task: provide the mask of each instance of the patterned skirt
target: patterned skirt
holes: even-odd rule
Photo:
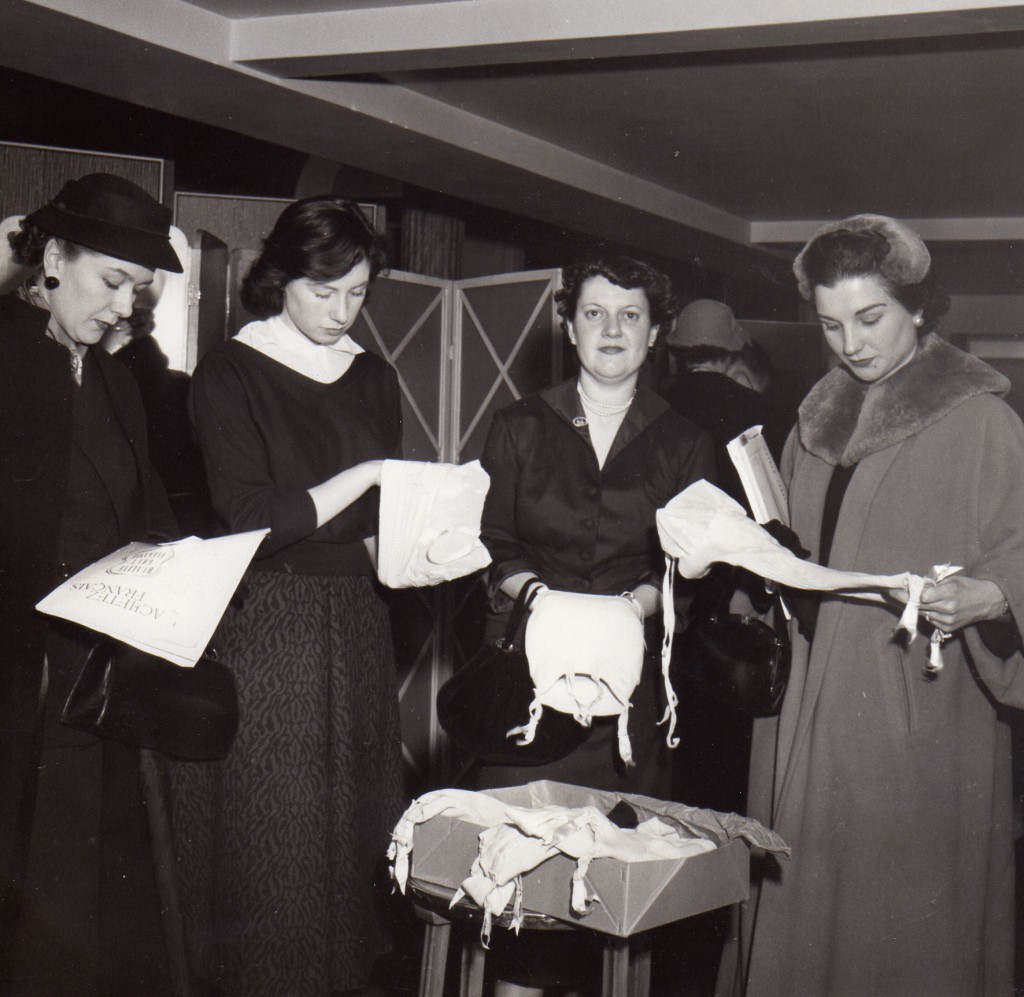
[[[178,854],[179,886],[192,972],[230,994],[248,997],[319,997],[364,983],[376,957],[389,948],[377,909],[389,889],[381,879],[389,833],[403,810],[400,739],[395,668],[387,610],[369,578],[249,573],[241,606],[230,608],[213,641],[221,658],[233,669],[239,693],[240,726],[229,757],[218,763],[176,763],[171,772],[173,830]]]

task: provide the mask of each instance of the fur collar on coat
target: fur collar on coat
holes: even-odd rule
[[[835,368],[812,388],[799,408],[799,435],[804,448],[831,465],[851,466],[869,455],[912,437],[973,396],[986,393],[1004,396],[1009,389],[1009,381],[984,362],[952,346],[933,333],[923,337],[913,360],[884,380],[871,386],[860,382],[842,366]]]

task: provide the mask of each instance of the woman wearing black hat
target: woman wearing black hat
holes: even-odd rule
[[[181,273],[181,265],[169,242],[170,212],[133,183],[111,175],[92,174],[66,184],[54,200],[29,215],[9,238],[14,259],[28,274],[14,293],[0,298],[0,635],[4,652],[0,676],[0,803],[5,811],[0,839],[0,992],[38,997],[61,994],[161,993],[160,978],[166,974],[136,750],[61,727],[60,712],[89,648],[86,631],[50,622],[32,610],[36,602],[68,575],[129,541],[176,532],[164,491],[148,460],[143,407],[132,375],[96,345],[108,329],[131,313],[135,295],[152,281],[155,268]]]

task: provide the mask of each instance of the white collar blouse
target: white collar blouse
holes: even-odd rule
[[[234,338],[293,370],[320,383],[334,383],[348,371],[356,355],[366,352],[348,335],[344,335],[334,344],[317,344],[289,326],[280,315],[264,320],[253,321],[241,329]]]

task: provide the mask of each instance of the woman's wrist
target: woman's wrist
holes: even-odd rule
[[[640,600],[634,592],[628,590],[621,593],[619,597],[628,600],[642,623],[646,615],[645,609]]]
[[[537,595],[548,588],[537,575],[530,571],[521,571],[509,576],[502,581],[498,587],[501,592],[512,600],[517,599],[521,591],[528,586],[536,589]]]
[[[985,619],[997,622],[1005,621],[1011,613],[1009,601],[1002,589],[995,581],[987,580],[983,583],[990,587],[991,593],[990,608]]]

